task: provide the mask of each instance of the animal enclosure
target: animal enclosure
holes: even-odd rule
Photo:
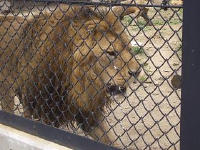
[[[182,5],[173,5],[169,2],[139,1],[105,2],[73,1],[51,2],[26,2],[19,8],[11,7],[9,11],[0,13],[0,109],[4,112],[8,112],[18,116],[55,127],[81,136],[85,136],[99,142],[122,149],[136,149],[140,150],[151,149],[155,150],[166,149],[172,150],[180,148],[180,141],[181,81],[182,55],[182,33],[183,11]]]

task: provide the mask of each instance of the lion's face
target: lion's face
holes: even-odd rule
[[[114,95],[112,94],[117,94],[124,93],[126,90],[127,85],[127,81],[131,81],[130,79],[131,79],[135,80],[139,74],[140,70],[139,65],[130,52],[131,52],[131,47],[129,43],[126,43],[126,40],[122,39],[125,38],[113,32],[101,31],[103,32],[99,32],[96,38],[97,43],[96,48],[94,51],[94,55],[98,58],[96,62],[96,66],[98,66],[98,73],[106,86],[108,93]]]
[[[84,33],[83,30],[79,36],[83,39],[81,43],[81,48],[79,47],[75,53],[76,60],[83,65],[79,65],[79,72],[85,72],[84,75],[89,85],[88,87],[94,88],[101,89],[106,89],[106,92],[112,95],[125,93],[128,81],[132,81],[129,79],[136,79],[140,72],[140,66],[134,58],[134,57],[131,53],[131,47],[129,38],[125,31],[118,33],[112,28],[111,30],[108,23],[104,21],[99,21],[98,26],[94,22],[86,24],[86,29]]]

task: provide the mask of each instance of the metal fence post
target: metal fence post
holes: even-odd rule
[[[196,150],[200,149],[200,36],[199,38],[200,32],[200,21],[198,18],[200,7],[200,1],[193,0],[187,1],[188,0],[184,1],[184,5],[183,38],[183,79],[182,96],[182,100],[181,105],[182,103],[181,118],[181,150]]]

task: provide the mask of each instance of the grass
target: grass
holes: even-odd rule
[[[137,27],[142,28],[146,25],[146,22],[141,18],[136,21],[137,20],[133,20],[135,19],[130,16],[126,16],[123,18],[123,22],[125,26],[129,26],[134,24],[135,26],[135,23]]]
[[[135,54],[140,54],[144,53],[144,49],[141,47],[137,46],[133,46],[132,48],[132,52]]]
[[[123,19],[123,23],[127,26],[129,26],[132,22],[133,19],[129,16],[125,16]]]
[[[140,82],[145,82],[146,81],[148,77],[146,76],[141,76],[139,79]]]
[[[133,25],[138,27],[136,28],[145,28],[149,26],[145,26],[146,24],[145,20],[141,17],[140,17],[136,20],[130,16],[126,16],[123,18],[123,22],[125,26],[128,26]],[[165,13],[164,11],[165,15],[161,13],[162,16],[166,16],[164,17],[169,23],[169,24],[174,25],[182,23],[182,21],[176,16],[179,15],[180,17],[181,18],[183,17],[181,17],[183,15],[183,9],[178,9],[180,10],[174,11],[178,14],[176,15],[175,13],[174,17],[173,17],[169,20],[168,21],[169,17],[170,16],[172,15],[170,12],[169,16],[167,16],[166,15],[166,11]],[[165,22],[158,14],[153,20],[152,18],[152,22],[154,26],[158,26],[157,25],[159,26],[165,24]]]

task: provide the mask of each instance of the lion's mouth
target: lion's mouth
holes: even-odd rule
[[[126,91],[126,87],[123,86],[113,85],[108,84],[107,87],[106,91],[111,95],[113,95],[124,94]]]

